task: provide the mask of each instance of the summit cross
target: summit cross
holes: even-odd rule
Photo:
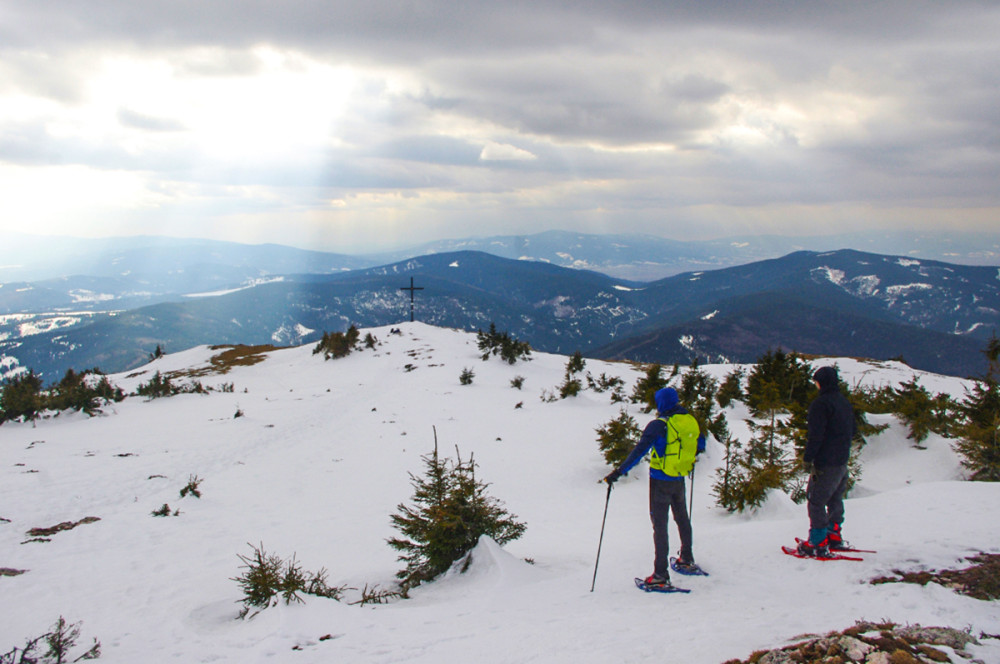
[[[414,279],[411,275],[410,281],[410,285],[407,287],[400,287],[400,290],[409,291],[410,293],[410,308],[411,322],[415,321],[414,320],[414,296],[416,290],[423,290],[423,287],[414,287]]]

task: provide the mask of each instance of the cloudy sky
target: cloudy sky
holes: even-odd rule
[[[1000,2],[892,0],[882,2],[597,0],[365,0],[4,0],[0,5],[0,230],[91,236],[154,234],[279,243],[337,251],[398,248],[431,239],[535,232],[553,228],[598,233],[627,231],[694,240],[750,233],[819,234],[874,228],[998,230],[1000,216]]]

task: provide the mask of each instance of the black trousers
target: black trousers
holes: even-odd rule
[[[811,531],[826,530],[832,523],[842,523],[844,519],[844,509],[843,496],[846,491],[848,476],[848,465],[816,467],[809,478],[807,488],[807,496],[808,512]]]
[[[649,483],[649,494],[650,516],[653,528],[654,550],[654,574],[669,579],[669,551],[668,522],[671,510],[679,531],[681,543],[680,558],[693,562],[692,543],[692,528],[685,501],[685,482],[683,478],[674,481],[651,479]]]

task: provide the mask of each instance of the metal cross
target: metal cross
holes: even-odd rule
[[[416,290],[423,290],[423,287],[414,287],[414,279],[411,275],[410,283],[410,287],[401,287],[400,290],[409,291],[411,300],[410,312],[411,316],[411,322],[415,321],[414,320],[414,295]]]

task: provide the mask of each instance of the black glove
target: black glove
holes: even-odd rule
[[[617,481],[622,475],[621,470],[615,469],[605,477],[603,481],[610,485]]]

